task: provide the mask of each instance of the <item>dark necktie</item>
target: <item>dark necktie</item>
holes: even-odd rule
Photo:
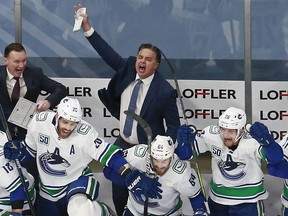
[[[140,79],[138,79],[136,84],[133,89],[129,105],[128,110],[132,112],[135,112],[136,108],[136,104],[139,91],[140,87],[141,83],[142,85],[142,80]],[[133,118],[132,117],[127,115],[126,118],[124,126],[123,134],[127,137],[131,136],[132,126],[133,122]]]
[[[17,81],[16,82],[12,91],[12,93],[11,97],[12,101],[17,102],[20,96],[20,88],[19,77],[15,77],[13,78]]]

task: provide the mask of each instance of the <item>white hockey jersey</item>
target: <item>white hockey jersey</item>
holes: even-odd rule
[[[14,191],[20,184],[21,186],[21,181],[19,175],[16,165],[14,161],[10,161],[4,157],[3,148],[4,144],[8,141],[5,133],[1,131],[0,132],[0,146],[1,144],[0,153],[0,174],[1,178],[0,183],[0,211],[3,210],[10,212],[12,211],[11,206],[10,197],[10,193]],[[28,173],[25,168],[22,167],[21,169],[24,176],[26,182],[29,181],[29,186],[28,188],[29,194],[34,201],[36,193],[34,189],[34,179],[32,175],[28,174]],[[23,209],[25,210],[29,209],[29,206],[27,200],[24,203]]]
[[[201,191],[199,181],[196,173],[191,167],[188,161],[181,161],[175,153],[173,159],[171,162],[169,170],[162,176],[156,176],[159,177],[159,183],[162,183],[161,189],[163,190],[161,199],[153,199],[149,198],[148,203],[148,213],[154,215],[180,215],[182,212],[182,201],[179,195],[185,196],[191,198],[196,197]],[[133,147],[125,150],[125,157],[129,164],[138,169],[144,172],[146,171],[146,163],[147,145],[137,145]],[[130,211],[136,216],[143,215],[144,206],[144,202],[143,198],[135,197],[130,191],[128,200],[127,205]],[[150,173],[156,174],[155,173],[150,165]]]
[[[83,120],[80,122],[68,138],[62,139],[58,136],[55,125],[55,112],[41,112],[34,116],[29,124],[25,141],[25,144],[30,154],[36,157],[37,165],[40,177],[40,195],[43,197],[52,201],[56,201],[65,196],[66,194],[67,185],[73,181],[77,180],[82,175],[93,175],[92,171],[88,168],[88,164],[94,159],[104,165],[108,165],[109,161],[113,154],[119,150],[116,146],[107,143],[99,137],[95,129],[88,123]]]
[[[266,160],[264,152],[258,142],[246,133],[241,139],[238,146],[234,151],[225,146],[221,137],[218,126],[209,126],[204,128],[200,135],[196,137],[195,150],[198,155],[207,151],[211,152],[212,160],[211,158],[212,177],[209,195],[213,201],[225,205],[234,205],[242,203],[249,203],[268,198],[268,193],[264,187],[263,180],[264,182],[264,175],[261,169],[261,159]]]
[[[283,205],[287,208],[288,208],[288,179],[285,179],[284,187],[283,191],[281,195],[281,200]],[[278,143],[282,146],[283,150],[284,158],[287,162],[288,160],[288,134],[283,137],[283,139]]]

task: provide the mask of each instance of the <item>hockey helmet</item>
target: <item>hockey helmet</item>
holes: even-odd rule
[[[175,148],[174,145],[173,140],[168,136],[163,136],[157,135],[155,139],[152,141],[151,146],[151,157],[155,158],[153,159],[163,160],[167,159],[173,156]]]
[[[57,108],[57,113],[59,117],[62,117],[70,121],[76,122],[80,122],[82,118],[82,113],[81,106],[78,100],[72,98],[66,97],[62,99]]]
[[[218,123],[220,127],[230,129],[241,129],[245,126],[246,122],[246,116],[245,112],[241,109],[236,108],[234,107],[230,107],[219,117],[219,121]]]
[[[245,127],[246,123],[246,113],[241,109],[233,107],[229,107],[219,118],[219,120],[218,125],[223,128],[230,129],[236,129],[237,131],[236,141],[243,135],[243,131],[240,129],[243,129]]]

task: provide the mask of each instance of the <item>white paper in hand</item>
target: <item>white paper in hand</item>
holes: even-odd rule
[[[73,32],[79,31],[81,27],[83,19],[83,17],[79,15],[82,14],[86,13],[86,8],[82,7],[83,8],[79,8],[76,13],[75,21],[74,23]]]
[[[29,123],[34,115],[37,111],[35,110],[36,106],[36,104],[22,97],[20,97],[16,105],[13,110],[8,119],[8,122],[12,123],[21,127],[25,129],[27,129]]]

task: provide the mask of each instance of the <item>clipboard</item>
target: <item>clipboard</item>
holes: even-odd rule
[[[7,121],[25,129],[27,129],[29,123],[33,117],[37,112],[35,108],[36,108],[36,103],[30,101],[22,97],[20,97],[13,110],[10,115]]]

